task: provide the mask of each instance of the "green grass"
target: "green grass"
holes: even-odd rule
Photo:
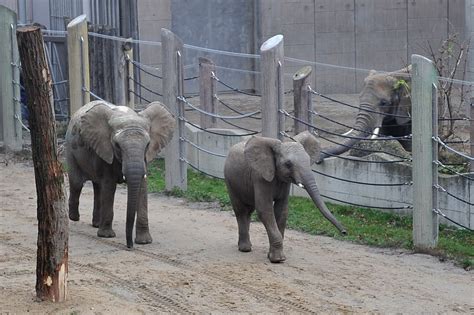
[[[349,233],[345,236],[341,235],[332,224],[324,218],[316,208],[310,199],[299,197],[290,197],[288,227],[295,230],[317,235],[324,235],[361,244],[379,247],[401,248],[410,250],[414,249],[412,239],[412,221],[411,217],[396,215],[375,210],[355,207],[327,204],[331,211],[346,228]],[[188,169],[188,191],[174,190],[170,192],[165,191],[164,160],[155,160],[149,168],[148,185],[149,191],[165,193],[169,195],[186,198],[191,201],[218,201],[224,210],[231,210],[230,201],[223,180],[211,178]],[[466,269],[471,269],[474,265],[474,233],[441,225],[439,235],[438,247],[429,253],[437,256],[442,260],[449,259],[454,261]]]

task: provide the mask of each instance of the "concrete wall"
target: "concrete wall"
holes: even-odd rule
[[[140,39],[149,41],[160,42],[161,40],[161,28],[171,29],[171,0],[142,0],[137,1],[138,19],[138,26]],[[140,46],[139,59],[141,63],[154,67],[161,68],[161,47],[157,46],[142,44]],[[154,91],[161,93],[162,89],[162,81],[142,72],[141,75],[141,83]],[[153,94],[142,89],[142,96],[149,101],[162,101],[161,97]],[[150,71],[153,73],[161,76],[161,71]],[[137,102],[140,100],[136,97]]]
[[[12,10],[13,11],[17,12],[17,0],[0,0],[0,5],[2,5]]]
[[[466,16],[465,23],[465,37],[467,38],[471,38],[471,40],[474,40],[474,0],[466,0],[465,5],[465,12]],[[471,51],[469,58],[469,62],[467,79],[471,81],[474,81],[474,53]]]
[[[171,6],[172,23],[171,30],[187,44],[219,50],[223,50],[242,53],[255,53],[254,40],[254,2],[246,0],[173,0]],[[210,58],[219,66],[244,70],[254,70],[254,60],[249,58],[226,56],[218,54],[200,52],[188,48],[185,52],[185,60],[187,65],[196,65],[191,69],[186,70],[186,77],[198,75],[198,56],[204,56]],[[217,69],[217,74],[224,82],[243,89],[254,88],[253,75],[244,73]],[[198,91],[198,81],[187,82],[185,89],[189,92]],[[227,89],[218,83],[217,88],[223,90]]]
[[[321,194],[347,202],[372,207],[402,207],[413,204],[412,169],[410,165],[405,163],[387,164],[361,163],[335,158],[328,158],[322,164],[312,166],[315,170],[334,177],[344,179],[344,181],[315,173],[315,178],[318,184]],[[186,131],[186,138],[206,150],[220,154],[226,155],[231,146],[249,137],[229,137],[214,135],[201,131],[188,125]],[[440,210],[451,219],[468,227],[474,228],[474,207],[452,197],[440,191],[438,197]],[[206,173],[222,178],[225,158],[211,155],[205,152],[199,151],[188,144],[186,149],[188,162]],[[451,176],[439,174],[439,185],[445,188],[450,193],[473,204],[474,192],[474,182],[460,176]],[[297,186],[292,186],[292,195],[309,197],[305,191]],[[384,211],[406,215],[412,215],[412,209],[404,209],[390,210],[382,210]],[[347,180],[362,183],[389,184],[395,184],[406,183],[406,185],[396,186],[387,186],[365,185],[352,183]],[[375,154],[368,158],[375,160],[387,159],[387,155]],[[236,130],[216,129],[216,131],[233,135],[238,134]],[[443,224],[454,225],[441,217],[439,221]],[[345,204],[327,198],[327,202],[339,204]]]
[[[470,0],[290,0],[281,1],[260,0],[261,34],[260,43],[270,36],[280,33],[285,36],[285,56],[348,67],[383,70],[396,70],[404,66],[412,53],[427,55],[426,49],[428,41],[436,51],[442,40],[447,38],[449,32],[458,32],[463,36],[465,25],[465,2]],[[317,66],[314,73],[316,77],[316,87],[323,93],[357,93],[367,72],[348,69],[338,69],[322,66]],[[293,64],[287,64],[286,71],[293,72],[297,67]]]

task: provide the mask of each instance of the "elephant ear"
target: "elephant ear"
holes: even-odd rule
[[[253,136],[250,140],[248,140],[245,146],[244,152],[245,158],[250,167],[252,171],[258,174],[263,177],[266,181],[271,182],[275,175],[275,153],[279,152],[281,145],[281,141],[275,139],[257,136]]]
[[[321,151],[321,147],[319,141],[308,131],[303,131],[294,137],[295,140],[302,144],[302,145],[309,156],[312,164],[319,158]]]
[[[170,141],[173,135],[174,129],[176,124],[175,119],[162,103],[158,102],[151,102],[148,107],[139,113],[140,116],[148,120],[149,126],[150,143],[146,155],[146,161],[151,162],[157,155]]]
[[[109,164],[112,164],[114,157],[113,147],[111,141],[112,128],[109,124],[109,120],[113,112],[112,108],[105,103],[101,102],[96,102],[94,103],[90,103],[91,107],[85,110],[80,119],[80,134],[84,142],[95,151],[98,156]]]

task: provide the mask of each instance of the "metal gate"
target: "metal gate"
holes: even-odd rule
[[[113,29],[118,30],[117,35],[120,28],[120,0],[89,0],[89,6],[90,14],[88,17],[91,23],[95,25],[101,25],[108,26]]]
[[[61,0],[49,0],[50,16],[50,24],[52,30],[66,30],[66,26],[68,21],[81,14],[84,12],[83,4],[83,0],[71,0],[67,1]]]

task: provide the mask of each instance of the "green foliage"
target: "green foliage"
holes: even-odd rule
[[[321,214],[310,199],[301,197],[290,197],[289,208],[288,227],[297,230],[316,235],[324,235],[357,243],[380,247],[387,247],[413,249],[412,234],[412,218],[383,212],[377,210],[331,204],[327,204],[331,211],[346,228],[349,233],[345,236],[341,235],[335,227],[327,220]],[[183,191],[176,189],[169,192],[165,191],[164,160],[156,160],[149,166],[148,187],[150,192],[159,192],[178,197],[183,197],[191,201],[218,201],[225,210],[231,210],[230,203],[225,184],[223,180],[211,178],[188,169],[188,191]],[[442,259],[453,259],[465,269],[471,269],[474,265],[474,233],[440,225],[438,248],[430,254],[438,256]],[[253,213],[252,219],[258,222],[258,217]]]
[[[403,79],[399,79],[394,85],[394,90],[397,90],[401,88],[405,88],[408,93],[410,93],[410,87],[408,83]]]

